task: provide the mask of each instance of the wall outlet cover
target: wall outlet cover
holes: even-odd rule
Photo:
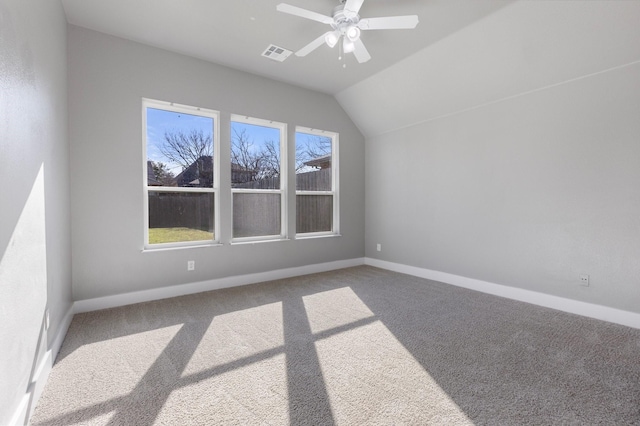
[[[589,275],[585,274],[581,274],[580,277],[580,284],[583,286],[589,286]]]

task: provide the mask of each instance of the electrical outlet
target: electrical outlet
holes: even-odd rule
[[[190,271],[194,271],[195,269],[195,261],[193,260],[191,260],[187,262],[187,270]]]
[[[580,277],[580,284],[583,286],[589,286],[589,275],[585,274],[581,274]]]
[[[379,242],[377,245],[377,251],[381,251],[381,245]]]

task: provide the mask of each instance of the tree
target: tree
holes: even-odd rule
[[[160,147],[160,151],[168,160],[181,166],[183,170],[189,167],[204,156],[213,157],[213,152],[212,135],[207,135],[201,130],[193,129],[187,133],[179,130],[169,131],[165,132],[163,142]]]
[[[238,183],[279,177],[281,164],[280,148],[278,142],[271,140],[265,141],[260,149],[257,148],[244,128],[239,130],[232,127],[231,160],[236,170],[244,171],[247,175],[251,173],[251,178],[241,179],[238,172]],[[315,169],[305,164],[309,161],[332,154],[332,138],[306,134],[296,143],[296,173],[311,171]]]
[[[254,172],[258,172],[261,166],[262,158],[261,154],[253,148],[254,144],[250,139],[245,129],[239,131],[232,127],[231,160],[232,164],[240,168],[245,171]]]
[[[165,132],[163,142],[160,148],[161,153],[170,161],[181,166],[184,173],[189,172],[189,176],[188,181],[196,180],[200,183],[196,186],[209,186],[213,181],[213,144],[211,135],[206,135],[202,130],[192,129],[189,133],[178,130],[169,131]],[[183,186],[179,182],[178,186]],[[194,170],[187,170],[190,168]]]
[[[331,154],[332,146],[332,142],[331,138],[308,134],[304,134],[304,137],[298,140],[296,144],[296,173],[309,171],[309,167],[305,163],[317,158],[323,157]]]
[[[273,141],[265,141],[264,146],[258,150],[244,128],[240,130],[232,128],[231,158],[232,166],[250,175],[250,179],[241,179],[244,181],[252,180],[253,181],[278,177],[280,174],[280,158],[278,145]]]
[[[175,175],[169,170],[167,164],[160,162],[151,162],[153,172],[155,177],[158,182],[164,186],[171,186],[174,182]]]
[[[262,150],[262,167],[261,174],[266,178],[270,178],[280,176],[280,152],[279,147],[273,140],[265,141],[265,145]]]

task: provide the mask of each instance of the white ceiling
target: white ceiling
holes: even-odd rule
[[[512,2],[507,0],[365,0],[360,13],[361,17],[371,17],[418,14],[420,23],[415,30],[366,31],[362,38],[373,58],[365,64],[358,64],[352,54],[342,62],[338,61],[338,50],[323,46],[305,57],[291,56],[281,63],[260,56],[270,43],[296,51],[329,29],[326,25],[276,11],[276,4],[283,2],[328,15],[337,4],[337,0],[93,0],[62,0],[69,24],[75,25],[154,46],[329,94],[336,94],[399,62],[413,54],[493,13]]]
[[[296,51],[329,29],[326,25],[276,11],[276,4],[284,2],[329,16],[339,0],[62,0],[69,23],[209,61],[288,83],[334,95],[344,110],[367,138],[533,91],[615,68],[640,63],[640,1],[584,0],[527,1],[503,0],[365,0],[360,15],[366,17],[418,14],[420,23],[415,30],[367,31],[361,36],[373,58],[368,63],[358,64],[353,55],[347,55],[345,69],[338,59],[338,50],[323,46],[302,59],[293,55],[281,63],[260,56],[270,43]]]
[[[462,113],[478,107],[547,88],[558,87],[576,80],[593,77],[619,68],[640,66],[640,1],[517,1],[477,21],[365,80],[354,85],[335,95],[336,99],[365,136],[369,138],[453,114]]]

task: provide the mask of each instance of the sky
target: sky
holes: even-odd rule
[[[245,131],[253,145],[252,149],[258,153],[264,146],[265,142],[270,141],[276,142],[276,146],[279,147],[280,137],[280,130],[275,128],[267,127],[231,121],[232,137],[235,133],[233,132],[240,132]]]
[[[209,135],[213,138],[214,119],[200,116],[152,108],[147,108],[147,159],[152,161],[165,163],[175,175],[183,171],[180,165],[172,163],[163,155],[160,149],[163,142],[165,132],[181,131],[189,134],[192,129],[202,131],[205,135]],[[253,144],[252,149],[260,151],[266,141],[273,141],[279,143],[279,130],[274,128],[255,125],[232,121],[232,136],[235,128],[238,132],[244,130]],[[301,133],[296,133],[297,142],[302,144],[309,135]]]
[[[186,133],[190,133],[192,129],[201,131],[206,135],[213,137],[214,120],[211,118],[151,108],[147,108],[147,159],[152,161],[165,163],[174,174],[179,174],[182,170],[181,166],[173,163],[166,159],[160,150],[163,140],[165,132],[181,131]]]

